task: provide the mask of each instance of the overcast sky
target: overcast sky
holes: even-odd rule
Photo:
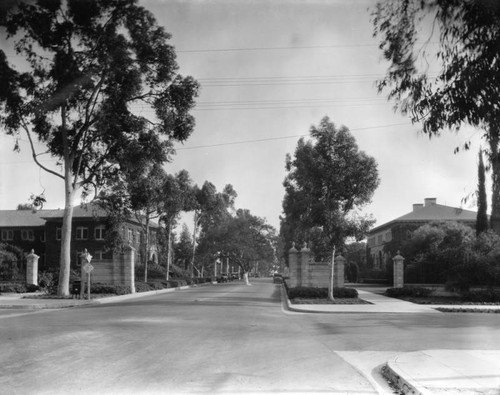
[[[311,125],[317,125],[323,116],[328,116],[335,124],[348,126],[357,141],[360,149],[376,159],[381,181],[371,204],[364,208],[364,213],[372,213],[380,225],[411,210],[413,203],[423,203],[424,198],[435,197],[439,203],[476,210],[469,205],[461,205],[461,199],[475,191],[477,182],[477,155],[480,133],[466,128],[457,135],[446,131],[441,137],[430,140],[419,132],[419,126],[393,111],[391,103],[376,92],[375,81],[383,75],[387,67],[372,35],[369,8],[375,1],[327,0],[292,1],[278,0],[227,1],[217,0],[208,1],[140,0],[141,4],[154,13],[160,25],[173,35],[171,42],[176,48],[181,75],[191,75],[201,83],[201,91],[195,112],[196,126],[194,133],[184,145],[177,145],[177,154],[165,170],[172,172],[187,169],[198,185],[209,179],[220,190],[227,184],[232,184],[238,194],[237,207],[250,209],[253,214],[265,218],[278,229],[284,191],[282,184],[285,174],[285,157],[287,153],[293,154],[298,138],[307,135]],[[28,144],[21,140],[22,153],[12,153],[13,139],[2,134],[0,138],[0,209],[15,209],[18,203],[27,202],[30,194],[44,191],[47,199],[46,208],[63,207],[63,183],[39,169],[31,162]],[[454,155],[454,148],[472,138],[472,150]]]

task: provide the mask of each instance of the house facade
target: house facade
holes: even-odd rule
[[[367,244],[367,257],[373,269],[384,271],[388,265],[392,264],[392,258],[397,252],[403,242],[410,239],[413,231],[426,224],[437,221],[453,221],[461,223],[475,228],[477,214],[476,212],[439,204],[437,204],[437,198],[426,198],[423,204],[414,204],[412,211],[406,214],[373,229],[369,232]]]
[[[33,249],[39,257],[38,266],[40,271],[59,267],[59,261],[61,246],[63,209],[56,210],[0,210],[0,242],[13,245],[28,253]],[[113,250],[106,240],[107,224],[107,215],[105,211],[95,204],[88,204],[74,207],[72,224],[71,247],[71,268],[76,269],[80,264],[80,255],[86,249],[92,256],[94,261],[101,261],[113,259]],[[122,241],[135,249],[135,262],[141,262],[145,260],[143,249],[145,240],[143,228],[137,219],[131,218],[119,224],[119,230]],[[149,260],[158,262],[157,233],[159,228],[156,223],[150,223],[150,253]]]

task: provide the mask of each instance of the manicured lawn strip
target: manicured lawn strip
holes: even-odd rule
[[[293,304],[340,304],[344,305],[359,304],[370,304],[370,303],[359,298],[337,298],[333,301],[323,298],[294,298],[289,301]]]

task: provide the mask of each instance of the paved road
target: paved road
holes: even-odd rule
[[[264,279],[255,281],[252,287],[237,283],[202,287],[109,305],[41,312],[0,312],[0,394],[61,394],[74,393],[97,394],[210,393],[317,393],[321,392],[363,394],[386,393],[391,391],[374,369],[391,357],[405,351],[439,348],[462,349],[496,349],[500,333],[497,314],[303,314],[283,311],[280,302],[279,287]]]

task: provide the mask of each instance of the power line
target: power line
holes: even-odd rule
[[[310,134],[302,134],[300,135],[295,135],[275,137],[266,138],[260,139],[246,140],[205,145],[195,146],[191,147],[187,147],[175,148],[176,151],[197,149],[204,148],[210,148],[224,146],[244,144],[271,141],[288,139],[293,138],[305,137]],[[349,129],[349,131],[357,131],[382,128],[398,126],[408,126],[408,123],[397,123],[399,124],[378,125],[380,126],[365,127]]]

